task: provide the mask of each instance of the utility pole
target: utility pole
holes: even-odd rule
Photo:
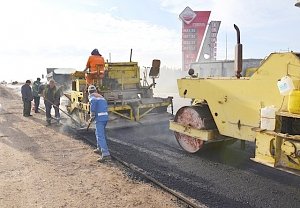
[[[226,34],[226,55],[225,60],[227,60],[227,31]]]

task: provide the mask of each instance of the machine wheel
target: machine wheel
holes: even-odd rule
[[[174,120],[176,122],[193,127],[193,128],[202,129],[216,129],[216,125],[214,121],[210,111],[207,105],[205,103],[204,105],[194,106],[185,106],[179,109],[176,114]],[[194,153],[198,151],[203,147],[204,143],[204,141],[181,133],[175,132],[174,133],[177,141],[182,148],[186,151],[190,153]]]

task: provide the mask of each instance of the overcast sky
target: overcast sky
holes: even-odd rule
[[[244,47],[244,58],[263,58],[272,52],[289,50],[300,51],[300,9],[294,6],[295,0],[185,0],[55,0],[22,0],[6,1],[2,0],[0,7],[0,65],[1,71],[0,80],[16,80],[23,81],[27,79],[33,79],[45,73],[47,67],[75,68],[79,70],[83,70],[92,49],[97,48],[104,57],[108,60],[111,53],[111,61],[129,61],[130,49],[133,49],[132,61],[139,61],[140,66],[150,66],[153,58],[161,59],[162,65],[177,68],[181,67],[181,23],[178,16],[187,5],[195,11],[212,11],[210,20],[218,20],[222,21],[218,37],[218,59],[225,59],[226,49],[226,36],[227,42],[228,59],[232,59],[236,40],[235,31],[233,27],[234,23],[238,25],[241,31],[241,40]]]

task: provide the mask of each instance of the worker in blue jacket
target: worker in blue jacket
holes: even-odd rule
[[[33,99],[32,90],[30,86],[31,82],[30,80],[26,80],[26,83],[21,87],[21,91],[23,104],[23,116],[26,117],[33,116],[30,114],[31,108],[31,102]]]
[[[94,150],[95,153],[101,153],[101,157],[96,161],[100,162],[103,162],[111,159],[106,140],[106,134],[105,129],[108,119],[108,117],[107,102],[103,96],[98,93],[97,92],[96,88],[93,84],[88,87],[89,98],[90,108],[90,115],[91,117],[90,122],[95,121],[95,132],[97,143],[97,149]]]

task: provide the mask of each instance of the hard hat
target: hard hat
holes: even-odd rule
[[[96,92],[96,87],[94,85],[90,85],[88,88],[88,92],[91,93]]]
[[[101,55],[98,50],[99,49],[94,49],[91,53],[91,55],[97,55],[101,56]]]

